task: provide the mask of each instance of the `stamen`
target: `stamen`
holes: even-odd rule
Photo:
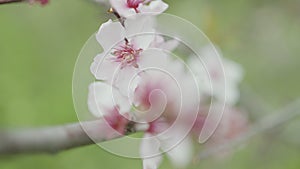
[[[137,14],[138,13],[139,13],[138,9],[136,8],[138,8],[140,4],[147,4],[153,0],[127,0],[127,5],[129,8],[133,8]]]
[[[125,45],[122,45],[118,47],[120,48],[115,48],[115,52],[114,50],[111,54],[115,56],[115,57],[112,58],[112,61],[116,62],[120,62],[121,64],[121,69],[127,66],[132,66],[136,68],[138,68],[139,67],[137,63],[138,59],[139,56],[142,51],[142,49],[135,49],[132,44],[130,44],[128,40],[125,37]]]

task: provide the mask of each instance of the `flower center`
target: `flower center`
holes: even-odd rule
[[[134,8],[136,10],[141,2],[142,4],[143,2],[143,0],[127,0],[127,4],[129,8]]]
[[[138,8],[140,4],[144,4],[145,5],[149,4],[152,0],[127,0],[127,5],[129,8],[133,8],[134,9],[136,13],[140,13],[139,12],[137,8]]]
[[[121,68],[124,68],[126,66],[132,66],[136,68],[138,68],[137,60],[142,50],[143,49],[135,49],[132,45],[127,42],[126,41],[125,45],[122,45],[113,52],[112,53],[115,57],[114,56],[113,61],[121,63]]]

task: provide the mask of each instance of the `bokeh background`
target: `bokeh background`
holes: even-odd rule
[[[52,0],[49,5],[42,7],[25,4],[0,5],[0,128],[9,128],[34,127],[69,123],[78,121],[72,102],[72,75],[77,56],[85,42],[98,28],[101,24],[108,19],[107,9],[87,0],[70,0],[58,1]],[[300,59],[300,0],[230,0],[226,1],[194,0],[179,1],[165,0],[170,6],[167,12],[187,19],[204,31],[213,42],[219,46],[225,56],[239,62],[245,69],[245,78],[241,86],[242,94],[241,107],[250,112],[250,117],[254,120],[274,112],[281,107],[291,102],[300,96],[300,81],[299,77]],[[220,158],[212,156],[193,163],[189,168],[196,169],[200,168],[261,169],[300,169],[300,137],[299,133],[300,125],[300,119],[296,118],[282,126],[276,128],[269,132],[258,135],[230,156]],[[4,156],[0,157],[0,169],[31,169],[35,168],[54,169],[98,168],[113,169],[117,168],[130,169],[141,168],[142,164],[141,160],[118,157],[103,150],[95,144],[70,150],[55,154]],[[173,168],[166,159],[160,168]]]

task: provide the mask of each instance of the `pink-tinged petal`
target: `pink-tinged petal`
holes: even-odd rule
[[[180,88],[187,86],[191,90],[197,88],[189,84],[184,80],[190,80],[186,76],[184,68],[182,63],[177,60],[173,60],[170,56],[163,51],[159,49],[148,49],[141,54],[140,67],[142,71],[139,75],[140,79],[137,79],[139,84],[134,93],[134,102],[135,106],[144,111],[149,112],[150,116],[147,117],[154,117],[163,112],[162,116],[175,117],[181,111],[189,110],[196,106],[189,106],[198,99],[193,96],[197,94],[197,89],[187,93],[185,88]],[[158,102],[151,102],[151,100],[159,100],[160,104],[154,104]],[[184,90],[184,94],[181,96],[181,90]],[[156,96],[160,99],[150,99],[156,97]],[[154,94],[151,98],[151,93]],[[166,102],[163,101],[166,97]],[[156,109],[158,112],[154,113]],[[193,93],[190,95],[188,94]]]
[[[136,12],[134,8],[132,8],[128,7],[127,0],[110,0],[110,4],[112,5],[113,9],[117,11],[119,15],[124,16],[122,17],[126,17],[131,16],[136,14]]]
[[[158,140],[150,134],[149,133],[145,133],[144,137],[141,143],[140,154],[141,154],[141,158],[143,158],[143,169],[157,169],[160,164],[162,159],[159,148],[160,148],[160,144]]]
[[[95,78],[99,80],[103,80],[109,82],[111,81],[113,74],[117,68],[118,67],[118,63],[112,61],[108,58],[109,56],[104,57],[104,53],[100,53],[102,54],[98,54],[94,59],[94,61],[91,65],[90,70],[95,77]]]
[[[91,113],[96,117],[101,117],[109,112],[116,107],[118,108],[119,113],[123,114],[124,113],[128,112],[130,110],[130,106],[128,106],[126,99],[117,92],[116,93],[116,89],[113,88],[107,84],[106,84],[102,82],[95,82],[91,84],[90,84],[89,88],[88,101],[88,107]]]
[[[112,102],[112,98],[111,87],[101,82],[96,82],[91,84],[90,84],[89,88],[88,101],[88,107],[90,111],[93,115],[97,117],[101,117],[106,114],[108,110],[114,107],[114,103]]]
[[[249,128],[249,121],[247,114],[237,109],[230,107],[226,107],[219,125],[211,137],[204,145],[204,150],[206,149],[210,149],[216,146],[218,146],[229,143],[243,135]],[[233,151],[232,147],[228,146],[227,148],[222,149],[217,153],[214,156],[218,158],[222,158],[228,156],[229,154],[230,156]]]
[[[151,1],[149,5],[141,5],[138,7],[138,11],[140,11],[142,13],[151,13],[158,14],[162,13],[168,8],[168,4],[167,4],[160,0],[153,0],[155,1]]]
[[[161,118],[158,119],[149,123],[149,127],[147,131],[149,133],[152,135],[156,135],[161,133],[167,130],[170,126],[170,124],[165,120],[167,119]]]
[[[201,110],[200,110],[196,118],[196,120],[189,118],[188,117],[187,122],[193,123],[193,127],[191,131],[192,133],[193,134],[198,137],[199,137],[200,134],[205,122],[206,118],[207,115],[200,114],[201,112]]]
[[[110,127],[116,131],[120,134],[123,135],[125,134],[127,125],[129,121],[128,118],[129,115],[127,114],[123,114],[125,115],[120,114],[118,107],[116,107],[109,110],[109,114],[105,115],[104,118]],[[108,138],[112,136],[113,135],[107,135]],[[127,117],[125,117],[126,115]]]
[[[146,89],[143,89],[144,86],[139,86],[135,92],[135,96],[134,100],[135,106],[139,106],[138,107],[136,111],[136,116],[137,120],[142,121],[149,121],[147,122],[153,121],[161,116],[164,112],[166,108],[168,100],[166,95],[163,90],[159,89],[153,89],[146,86]]]
[[[125,35],[125,31],[123,27],[120,22],[114,22],[111,20],[110,20],[105,23],[104,23],[100,26],[99,30],[96,34],[96,38],[97,40],[106,52],[110,50],[112,48],[118,43],[123,40],[124,40]]]

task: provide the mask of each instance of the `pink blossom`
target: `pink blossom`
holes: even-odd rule
[[[162,92],[166,98],[166,104],[163,111],[159,117],[159,118],[153,121],[149,122],[149,127],[145,134],[144,138],[141,145],[141,157],[143,157],[143,163],[144,169],[156,169],[159,165],[161,161],[161,153],[165,152],[173,164],[178,167],[184,167],[192,160],[192,145],[190,137],[183,138],[188,132],[186,129],[188,125],[193,123],[186,123],[188,118],[192,111],[197,111],[199,101],[196,87],[192,85],[194,82],[191,76],[187,73],[182,64],[176,60],[170,60],[162,61],[165,65],[161,65],[162,71],[146,71],[139,76],[137,86],[134,91],[134,96],[133,103],[137,109],[147,110],[150,115],[142,116],[139,112],[136,116],[144,118],[144,120],[153,120],[153,116],[158,111],[151,111],[153,106],[162,106],[162,105],[151,102],[151,93],[158,90]],[[180,123],[173,125],[178,117],[180,119]],[[154,100],[159,100],[162,98],[154,98]]]
[[[217,98],[219,101],[223,101],[225,99],[226,104],[233,105],[238,101],[239,97],[239,90],[238,86],[241,81],[243,77],[243,70],[241,66],[237,63],[222,56],[221,53],[211,46],[205,46],[201,52],[201,59],[202,63],[201,64],[200,59],[194,56],[189,58],[188,63],[194,73],[196,74],[199,85],[200,90],[203,94]],[[219,56],[216,56],[218,52]]]
[[[246,113],[241,111],[238,109],[233,107],[227,106],[226,107],[223,113],[223,116],[220,122],[218,127],[214,133],[211,137],[204,145],[205,148],[210,148],[221,145],[227,144],[235,140],[235,139],[239,139],[239,137],[243,136],[243,134],[247,132],[249,125],[248,117]],[[222,157],[227,156],[231,154],[233,149],[231,148],[226,148],[228,149],[224,149],[214,156],[218,157]]]
[[[199,64],[194,58],[188,60],[188,66],[176,57],[172,56],[168,53],[178,46],[178,40],[165,40],[163,36],[158,34],[155,29],[156,25],[153,14],[159,14],[167,9],[168,5],[161,0],[96,0],[99,2],[104,3],[109,1],[114,11],[121,16],[122,21],[118,22],[108,21],[100,26],[99,30],[96,34],[96,40],[104,50],[95,57],[90,69],[92,73],[98,81],[93,83],[89,86],[88,105],[89,110],[95,118],[103,118],[109,127],[121,135],[124,135],[128,124],[140,124],[145,128],[144,135],[140,147],[140,154],[143,161],[143,169],[157,169],[162,161],[162,152],[166,154],[174,166],[184,168],[192,159],[193,152],[191,134],[199,135],[207,116],[206,108],[199,110],[200,96],[216,97],[219,102],[224,98],[224,90],[226,90],[226,103],[231,106],[237,102],[239,92],[237,87],[241,80],[243,72],[240,66],[234,62],[224,58],[212,57],[216,53],[212,47],[205,47],[202,51],[205,66]],[[227,107],[220,125],[211,139],[206,145],[208,147],[234,137],[243,131],[247,122],[247,118],[231,107]],[[197,86],[192,72],[196,75],[199,86]],[[138,13],[149,13],[153,15],[135,15]],[[224,70],[219,66],[220,62],[224,66]],[[49,2],[46,0],[35,0],[42,2]],[[226,86],[221,82],[226,81]],[[208,71],[210,77],[206,76]],[[199,94],[198,87],[201,89]]]
[[[223,143],[232,139],[240,135],[247,130],[248,126],[248,119],[247,114],[244,113],[246,112],[243,112],[236,108],[228,106],[226,106],[225,110],[224,110],[222,119],[218,127],[215,132],[211,138],[210,143]]]
[[[143,54],[149,47],[153,40],[154,36],[148,33],[154,33],[153,25],[154,27],[154,21],[152,17],[141,16],[133,19],[126,19],[124,26],[119,22],[113,22],[110,20],[102,25],[96,35],[96,38],[102,47],[104,51],[96,56],[91,66],[91,71],[98,80],[103,80],[111,84],[116,84],[127,89],[127,85],[131,77],[145,65],[145,57],[153,57],[151,56]]]
[[[137,13],[150,13],[159,14],[165,11],[168,7],[168,5],[161,0],[110,0],[110,2],[112,6],[118,13],[120,15],[124,17],[126,17],[131,16]]]
[[[187,165],[192,159],[192,143],[190,137],[186,137],[183,141],[184,136],[188,133],[184,130],[185,126],[177,126],[170,129],[170,128],[173,123],[173,116],[176,116],[178,112],[176,111],[178,103],[178,97],[169,97],[167,106],[168,108],[164,110],[162,115],[153,121],[148,122],[149,126],[145,133],[145,135],[140,146],[141,157],[143,158],[143,169],[157,169],[161,162],[163,152],[166,152],[166,154],[174,166],[183,167]],[[98,117],[102,110],[104,110],[103,114],[105,119],[110,126],[121,134],[123,134],[128,123],[128,119],[136,117],[137,114],[123,102],[122,96],[115,94],[115,102],[111,99],[107,98],[113,98],[113,93],[110,88],[109,85],[101,82],[95,82],[90,87],[88,104],[91,112]],[[149,72],[145,72],[148,74],[155,74],[156,78],[149,78],[149,76],[141,76],[141,82],[147,82],[142,84],[138,84],[139,89],[134,90],[134,94],[138,95],[135,99],[135,103],[139,103],[139,106],[149,106],[149,100],[144,97],[149,95],[149,90],[159,88],[169,95],[168,92],[173,92],[167,88],[173,86],[167,81],[159,81],[160,77],[164,76]],[[146,88],[142,87],[151,80],[156,81]],[[140,91],[144,89],[146,90],[146,92]],[[190,102],[195,98],[190,98]],[[158,106],[153,104],[150,106]],[[143,120],[147,122],[147,118]],[[165,83],[165,86],[161,85]]]
[[[123,28],[122,23],[109,21],[101,25],[96,37],[104,51],[96,56],[90,68],[96,79],[101,80],[118,88],[123,95],[128,95],[128,91],[130,80],[140,71],[149,67],[152,67],[164,69],[164,68],[168,61],[167,56],[163,50],[172,50],[177,47],[178,42],[174,40],[165,41],[163,38],[156,34],[155,30],[153,28],[155,24],[154,19],[150,16],[141,16],[133,18],[126,19]]]

